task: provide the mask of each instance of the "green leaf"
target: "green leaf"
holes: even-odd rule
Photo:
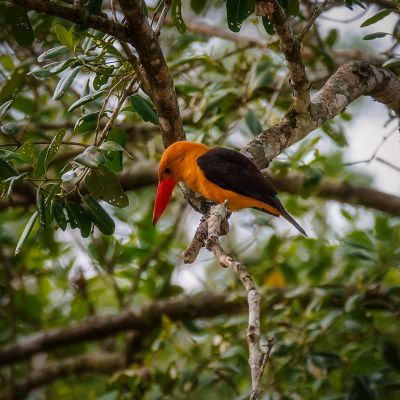
[[[35,211],[29,220],[26,226],[25,227],[16,247],[15,251],[15,255],[17,255],[21,250],[30,233],[31,232],[36,221],[38,215],[38,211]]]
[[[26,10],[21,7],[17,6],[8,7],[6,17],[11,25],[11,30],[15,40],[20,46],[25,47],[30,47],[34,40],[34,35],[30,21],[28,16]]]
[[[152,124],[158,125],[158,117],[155,110],[153,106],[149,101],[138,95],[134,95],[129,98],[133,108],[141,117],[144,121],[154,123]]]
[[[361,375],[357,375],[354,379],[354,383],[350,393],[349,392],[348,400],[378,400],[378,395],[374,389],[372,384],[370,380],[367,376]]]
[[[73,209],[71,205],[75,203],[68,201],[66,203],[66,209],[68,218],[68,222],[70,225],[72,229],[74,229],[78,228],[79,225],[78,218]]]
[[[369,34],[363,37],[363,40],[372,40],[378,38],[382,38],[388,35],[392,35],[389,33],[381,32],[377,32],[375,33]]]
[[[47,148],[43,149],[42,149],[39,154],[34,172],[34,178],[39,178],[43,176],[45,174],[46,170],[46,164]]]
[[[182,34],[186,33],[186,26],[182,17],[181,10],[182,4],[181,0],[174,0],[172,1],[171,12],[171,17],[176,27],[180,34]]]
[[[382,66],[385,67],[394,67],[399,65],[400,63],[400,58],[393,58],[384,62]]]
[[[1,158],[0,159],[0,180],[4,180],[10,177],[19,175],[18,171],[9,163],[8,162]]]
[[[116,173],[122,171],[123,167],[123,151],[114,151],[102,150],[105,156],[107,161],[106,160],[105,166],[113,172]],[[109,133],[107,137],[109,141],[113,141],[122,147],[126,143],[127,137],[126,133],[123,129],[113,128]]]
[[[9,122],[11,123],[6,123],[1,126],[1,132],[5,134],[6,135],[13,136],[17,134],[21,129],[21,124],[13,122]]]
[[[106,90],[102,90],[102,91],[91,94],[89,94],[81,98],[75,102],[69,107],[68,111],[71,112],[77,108],[94,100],[100,97],[105,91]]]
[[[276,34],[275,33],[275,28],[274,28],[272,23],[269,19],[268,17],[262,17],[262,23],[266,32],[270,35]]]
[[[329,33],[325,39],[325,43],[329,46],[327,47],[331,47],[336,43],[338,36],[338,31],[335,29],[331,29],[329,32]]]
[[[64,232],[67,226],[67,220],[64,213],[64,208],[62,204],[57,200],[52,198],[51,203],[51,212],[60,228],[61,228]]]
[[[262,127],[260,122],[257,116],[252,110],[248,110],[245,116],[245,120],[248,127],[252,134],[256,135],[260,133],[262,131]]]
[[[107,83],[113,70],[111,69],[110,75],[104,74],[96,74],[96,75],[93,81],[93,88],[96,90],[98,90]]]
[[[88,214],[93,222],[101,232],[107,235],[112,235],[115,230],[115,224],[113,220],[104,209],[97,201],[94,197],[88,194],[83,197],[84,206],[85,210]]]
[[[86,238],[90,235],[92,225],[91,218],[82,206],[76,203],[67,201],[66,208],[69,220],[70,225],[72,229],[79,228],[81,233],[82,237]]]
[[[64,54],[68,52],[69,51],[68,47],[64,46],[58,46],[47,50],[38,57],[38,62],[42,62],[50,59],[55,58]]]
[[[66,29],[63,25],[57,24],[55,27],[55,31],[60,43],[67,47],[71,49],[73,49],[74,42],[73,41],[72,33]]]
[[[365,298],[365,294],[363,293],[356,293],[348,298],[345,303],[344,309],[346,313],[352,312],[353,311],[359,308]]]
[[[207,3],[207,0],[191,0],[191,1],[190,5],[192,10],[197,14],[199,14],[204,10]]]
[[[378,13],[373,16],[369,18],[360,25],[360,27],[364,27],[372,25],[381,20],[387,16],[393,11],[391,10],[385,9],[378,12]]]
[[[74,132],[77,133],[85,133],[91,131],[95,129],[97,125],[98,119],[100,113],[99,112],[95,112],[87,115],[82,116],[76,123],[74,128]]]
[[[99,167],[106,162],[106,160],[104,156],[101,152],[99,152],[96,146],[91,146],[87,148],[86,147],[85,151],[74,158],[74,161],[84,166],[91,168],[97,168]]]
[[[10,107],[12,103],[13,100],[8,100],[10,101],[7,101],[0,106],[0,118],[5,114]]]
[[[7,192],[6,194],[8,198],[11,198],[12,191],[15,184],[22,181],[25,176],[28,175],[28,171],[17,176],[13,176],[8,178],[3,182],[9,185],[8,186]]]
[[[19,158],[28,163],[32,165],[35,165],[37,155],[36,154],[36,150],[34,144],[31,142],[26,142],[15,152],[18,154]]]
[[[29,69],[29,65],[25,64],[17,66],[14,71],[7,79],[6,83],[2,87],[0,90],[0,104],[8,100],[17,92],[21,89],[24,84],[26,80],[26,75]]]
[[[297,0],[288,0],[287,15],[290,16],[297,16],[299,13],[299,1]]]
[[[129,201],[128,197],[121,187],[115,174],[105,167],[103,166],[99,168],[91,170],[89,174],[85,177],[85,183],[88,189],[93,196],[99,199],[103,200],[116,207],[122,208],[129,205]]]
[[[65,134],[65,130],[61,128],[61,130],[57,132],[57,133],[51,142],[47,150],[45,161],[45,168],[47,169],[48,166],[53,159],[55,155],[58,151],[60,147],[63,140]]]
[[[101,11],[102,5],[103,0],[90,0],[88,4],[87,8],[90,14],[98,15]]]
[[[45,202],[45,198],[41,189],[39,188],[36,193],[36,205],[39,217],[39,221],[43,228],[47,227],[46,226],[46,213]]]
[[[242,22],[250,15],[254,12],[255,6],[255,0],[226,0],[226,6],[228,26],[231,31],[235,32],[239,32],[241,28]]]
[[[106,141],[98,148],[102,150],[115,151],[124,151],[124,148],[119,144],[115,142],[111,141]]]
[[[82,66],[77,66],[63,76],[58,83],[54,92],[53,96],[53,100],[58,100],[62,98],[74,80],[80,71],[81,67]]]
[[[68,68],[71,64],[76,63],[76,60],[72,59],[68,59],[68,60],[59,61],[48,64],[41,68],[30,72],[28,75],[31,75],[37,78],[45,78],[56,75]]]
[[[72,180],[78,176],[74,169],[66,172],[61,176],[61,178],[63,182],[67,182]]]

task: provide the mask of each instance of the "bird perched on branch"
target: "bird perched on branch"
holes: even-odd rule
[[[254,208],[277,217],[282,216],[300,231],[303,235],[307,236],[304,230],[285,209],[278,197],[277,191],[269,181],[247,157],[236,151],[224,148],[211,148],[199,143],[181,141],[173,144],[166,149],[162,156],[159,166],[158,176],[159,180],[154,206],[153,217],[153,224],[156,224],[169,203],[173,190],[178,182],[183,182],[192,190],[199,193],[208,199],[216,203],[222,203],[227,199],[227,210],[236,211],[245,208]]]

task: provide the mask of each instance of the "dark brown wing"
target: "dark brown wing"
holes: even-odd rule
[[[223,148],[214,148],[197,159],[197,164],[203,172],[208,180],[224,189],[264,202],[271,205],[280,210],[280,201],[276,198],[277,192],[271,183],[262,175],[258,169],[247,157],[236,151]]]
[[[242,195],[247,196],[271,205],[280,211],[281,215],[298,229],[303,235],[308,236],[304,230],[285,209],[277,196],[277,192],[271,183],[261,173],[255,165],[246,157],[240,153],[233,150],[222,148],[214,148],[197,159],[197,164],[203,172],[208,180],[226,190],[229,190]],[[260,210],[268,213],[266,210]]]

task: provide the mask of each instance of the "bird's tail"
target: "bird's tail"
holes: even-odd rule
[[[301,233],[305,236],[307,237],[307,235],[305,231],[291,215],[282,207],[283,208],[279,210],[281,215],[289,222]]]

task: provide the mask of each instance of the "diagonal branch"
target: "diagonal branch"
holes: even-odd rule
[[[357,206],[361,206],[385,212],[396,216],[400,216],[400,197],[393,195],[368,187],[340,181],[329,177],[325,177],[315,186],[314,195],[325,200],[332,200]],[[119,176],[119,182],[125,191],[130,191],[138,189],[145,186],[150,186],[157,183],[157,166],[151,163],[138,163],[133,165],[131,169],[124,172]],[[293,194],[297,194],[302,192],[306,177],[300,172],[291,172],[286,175],[274,175],[266,171],[265,172],[278,191]],[[35,194],[28,185],[23,184],[15,187],[12,203],[5,199],[0,199],[0,210],[4,209],[11,206],[30,206],[35,204]],[[190,259],[198,257],[197,254],[188,254],[186,262],[190,263]],[[198,251],[203,247],[203,237],[199,242]],[[207,233],[199,226],[200,232],[200,236]],[[77,153],[73,153],[73,157]]]
[[[75,357],[69,357],[57,362],[51,362],[40,368],[34,369],[23,378],[15,383],[15,385],[12,389],[12,395],[8,397],[4,392],[0,392],[0,394],[5,396],[1,398],[14,399],[20,399],[31,391],[37,388],[48,384],[59,378],[65,378],[66,376],[92,372],[99,373],[109,374],[119,370],[126,366],[126,360],[122,353],[103,353],[86,354]]]
[[[270,20],[278,35],[280,40],[281,48],[286,60],[290,76],[289,82],[293,90],[293,106],[295,111],[300,114],[308,114],[310,101],[309,90],[309,84],[302,58],[300,42],[296,38],[293,33],[282,8],[279,4],[277,0],[257,0],[256,5],[256,15],[266,17]]]
[[[163,54],[158,41],[158,35],[152,30],[148,21],[144,7],[144,2],[137,0],[119,0],[120,6],[125,16],[131,34],[129,42],[134,46],[138,54],[146,76],[150,91],[150,95],[156,108],[163,136],[163,140],[166,147],[176,141],[185,139],[185,135],[183,129],[176,95],[172,79]]]
[[[335,0],[324,0],[324,2],[320,5],[316,7],[312,13],[310,18],[303,30],[297,38],[298,41],[301,42],[306,34],[307,34],[318,17],[326,10],[337,1]]]
[[[16,343],[3,347],[0,351],[0,365],[12,363],[26,358],[38,352],[46,352],[52,349],[70,344],[92,340],[97,340],[122,331],[152,329],[161,323],[163,315],[168,316],[172,321],[197,318],[208,318],[219,315],[236,313],[243,308],[243,304],[238,300],[218,294],[208,294],[162,301],[157,301],[139,308],[132,308],[115,315],[90,317],[85,320],[71,325],[66,328],[58,328],[40,332],[19,339]]]
[[[288,113],[277,125],[265,130],[250,142],[242,150],[243,154],[253,160],[260,169],[268,165],[270,161],[288,147],[301,140],[314,130],[343,111],[346,107],[360,96],[369,95],[375,100],[384,104],[398,115],[400,111],[400,80],[388,70],[370,65],[364,62],[355,61],[344,64],[336,71],[322,88],[311,98],[311,106],[310,119],[306,120],[300,115],[293,111]]]

